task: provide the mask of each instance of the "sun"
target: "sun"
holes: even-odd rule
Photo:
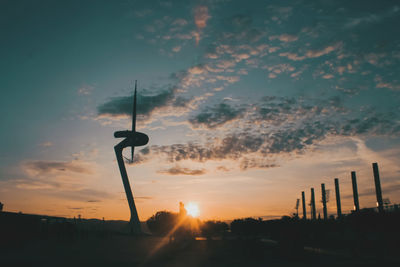
[[[197,204],[192,202],[190,202],[186,205],[185,209],[186,207],[187,214],[193,217],[198,217],[200,213],[200,212],[199,208]]]

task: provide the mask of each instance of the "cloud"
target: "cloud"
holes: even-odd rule
[[[331,79],[335,77],[331,74],[326,74],[321,77],[325,79]]]
[[[198,74],[202,74],[206,72],[207,72],[207,71],[203,65],[199,65],[192,67],[188,69],[188,73],[191,74],[195,75]]]
[[[21,189],[34,190],[53,190],[61,187],[60,183],[59,183],[52,181],[46,181],[27,179],[20,179],[15,181],[16,183],[16,187]]]
[[[175,95],[175,89],[169,89],[167,90],[163,90],[153,95],[143,95],[142,93],[138,93],[137,98],[137,114],[148,118],[154,110],[167,106],[172,103]],[[98,115],[102,116],[111,117],[131,116],[132,112],[133,104],[133,95],[131,96],[127,96],[115,97],[110,99],[97,107]]]
[[[94,87],[89,85],[85,85],[78,89],[78,94],[81,95],[89,95],[93,92],[94,88]]]
[[[364,56],[364,57],[366,61],[372,65],[379,66],[383,66],[386,64],[384,63],[379,62],[386,57],[388,56],[384,53],[369,53]]]
[[[198,175],[202,175],[206,173],[205,169],[194,169],[184,168],[177,166],[171,168],[170,169],[157,171],[158,173],[170,175],[192,175],[190,176]]]
[[[392,183],[390,185],[388,184],[384,185],[382,189],[385,195],[391,193],[395,193],[400,192],[400,184]],[[376,196],[376,192],[375,189],[364,189],[363,191],[359,192],[359,197]],[[353,199],[353,194],[345,194],[347,195],[343,195],[342,198],[347,199]]]
[[[206,27],[207,26],[207,22],[211,17],[209,14],[207,6],[198,6],[193,9],[194,14],[194,18],[195,24],[198,30],[197,32],[193,32],[193,36],[194,36],[196,41],[196,45],[198,45],[199,42],[201,37],[200,37],[202,29]]]
[[[154,197],[146,196],[136,196],[135,199],[149,200],[154,199]]]
[[[227,167],[223,166],[219,166],[216,168],[219,172],[220,171],[228,172],[229,170]]]
[[[284,52],[279,54],[279,55],[283,57],[286,57],[291,60],[296,61],[304,60],[307,57],[303,56],[299,56],[299,55],[295,53]]]
[[[263,27],[253,27],[253,21],[251,17],[245,14],[237,14],[228,18],[224,22],[225,30],[220,33],[217,39],[220,43],[224,44],[228,44],[232,45],[238,43],[241,45],[248,43],[252,44],[260,40],[266,33]]]
[[[187,20],[181,18],[179,19],[175,19],[172,23],[172,25],[184,26],[188,24]]]
[[[239,14],[232,16],[227,22],[229,23],[236,28],[246,28],[250,27],[252,23],[252,19],[250,16],[241,14]]]
[[[212,129],[222,125],[239,117],[243,111],[243,109],[237,109],[226,103],[221,103],[213,107],[206,108],[201,112],[195,116],[189,119],[189,121],[192,125],[196,127],[200,126],[204,126],[207,128]]]
[[[10,186],[25,190],[31,190],[40,191],[40,193],[53,196],[57,198],[70,199],[77,201],[88,202],[92,203],[101,202],[101,200],[115,197],[114,195],[108,192],[92,188],[88,188],[88,183],[98,175],[97,172],[98,167],[95,163],[78,160],[66,161],[48,161],[42,160],[40,161],[29,161],[21,163],[21,169],[26,173],[23,177],[10,181]]]
[[[287,57],[289,59],[294,61],[298,61],[311,58],[316,58],[329,54],[334,51],[339,49],[342,48],[343,44],[342,42],[337,42],[337,43],[330,45],[326,46],[322,49],[308,50],[305,54],[301,56],[296,53],[285,52],[278,54],[283,57]]]
[[[173,52],[177,53],[181,50],[181,46],[178,45],[178,46],[173,47],[172,50]]]
[[[241,53],[237,54],[234,54],[232,55],[235,59],[236,62],[239,62],[246,59],[250,58],[250,55],[246,53]]]
[[[400,91],[400,84],[399,80],[393,80],[392,82],[386,81],[384,81],[382,77],[378,75],[377,75],[374,80],[376,83],[376,87],[379,88],[387,88],[394,91]]]
[[[250,158],[250,159],[245,157],[240,163],[240,169],[242,170],[246,170],[252,168],[266,169],[271,168],[280,167],[280,166],[274,163],[268,163],[263,160],[264,159],[254,158]]]
[[[70,161],[55,161],[39,160],[22,162],[21,167],[22,171],[27,174],[21,178],[13,180],[13,182],[17,188],[29,190],[41,190],[47,193],[64,194],[71,196],[77,196],[81,199],[85,198],[86,202],[88,198],[95,199],[101,194],[96,194],[97,191],[93,189],[88,189],[85,184],[93,178],[97,174],[98,167],[95,163],[77,159]],[[105,197],[110,194],[104,194]]]
[[[295,71],[295,69],[292,65],[288,64],[276,64],[278,65],[268,66],[263,66],[262,69],[266,69],[270,72],[269,75],[270,78],[274,78],[277,77],[278,74],[287,73]]]
[[[236,62],[233,60],[221,60],[217,62],[216,65],[218,68],[225,69],[232,68],[236,66]]]
[[[377,120],[377,117],[373,117],[366,120],[359,122],[354,121],[337,126],[335,122],[328,122],[316,121],[304,122],[299,126],[291,128],[283,128],[270,132],[263,133],[253,132],[238,132],[228,135],[221,139],[215,139],[213,143],[202,145],[190,143],[186,144],[177,144],[169,146],[154,146],[150,147],[151,153],[165,155],[167,160],[171,162],[175,162],[185,160],[191,160],[199,162],[204,162],[208,160],[221,160],[225,159],[244,160],[248,161],[244,156],[250,156],[254,153],[264,157],[280,154],[286,154],[294,152],[301,152],[308,147],[318,141],[322,140],[330,134],[349,136],[366,133],[377,133],[378,126],[387,123]],[[247,164],[249,166],[270,167],[275,165],[269,163],[267,159],[266,162]],[[393,129],[399,133],[400,127],[398,126]],[[385,133],[390,134],[394,132],[393,131]]]
[[[58,198],[71,199],[76,201],[80,201],[92,203],[100,202],[104,199],[109,199],[115,197],[114,195],[110,193],[105,191],[88,188],[81,184],[79,184],[80,179],[75,179],[75,181],[64,181],[58,177],[48,176],[43,178],[35,177],[19,179],[13,181],[13,182],[17,188],[27,190],[40,190],[43,194],[52,195]]]
[[[229,83],[235,83],[239,81],[240,79],[240,77],[238,76],[226,76],[218,75],[217,74],[216,79],[228,82]]]
[[[316,50],[310,50],[306,52],[306,57],[309,58],[315,58],[320,57],[324,55],[328,54],[342,47],[343,43],[341,42],[339,42],[332,45],[327,46],[322,49]]]
[[[254,103],[248,105],[242,104],[239,108],[223,103],[202,111],[188,120],[194,126],[201,125],[213,130],[213,135],[218,137],[208,138],[206,143],[200,144],[196,143],[176,144],[159,146],[155,145],[147,147],[138,153],[137,163],[143,163],[155,158],[163,159],[167,162],[174,163],[185,161],[191,161],[203,163],[209,161],[234,160],[239,168],[243,170],[250,168],[270,168],[280,166],[275,162],[277,157],[289,157],[302,154],[316,144],[330,136],[352,137],[357,136],[400,136],[400,123],[396,112],[379,112],[373,109],[355,112],[345,107],[341,97],[332,97],[325,99],[308,99],[271,96],[267,96]],[[236,121],[237,125],[228,132],[222,126],[226,123],[239,117],[242,119]]]
[[[207,26],[207,22],[211,17],[209,14],[207,6],[196,6],[194,10],[194,17],[195,23],[198,29],[202,29],[206,27]]]
[[[211,160],[217,161],[226,160],[238,160],[238,166],[243,170],[247,168],[268,168],[276,166],[267,158],[262,159],[258,158],[254,158],[255,154],[261,155],[262,154],[267,155],[261,149],[262,144],[266,142],[266,136],[253,135],[245,132],[228,135],[222,139],[215,139],[213,143],[202,145],[192,143],[184,144],[176,144],[165,146],[157,146],[157,145],[149,147],[150,153],[145,156],[139,153],[139,157],[143,158],[142,162],[149,160],[153,157],[164,157],[167,162],[174,163],[186,160],[198,162],[205,162]],[[170,172],[179,172],[173,168]]]
[[[277,39],[283,42],[292,42],[298,40],[298,36],[294,35],[284,34],[280,34],[282,35],[274,35],[269,37],[269,40],[275,40]]]
[[[352,28],[356,27],[360,25],[367,24],[377,23],[385,19],[396,15],[399,14],[400,8],[399,6],[394,6],[378,14],[369,14],[355,18],[350,18],[345,25],[345,28]]]
[[[193,109],[197,108],[198,104],[214,94],[207,92],[202,95],[193,96],[187,95],[183,96],[190,88],[202,86],[207,80],[211,73],[220,71],[217,69],[211,68],[206,64],[200,64],[192,66],[185,70],[176,72],[171,74],[172,85],[169,85],[168,89],[161,89],[152,94],[141,92],[137,93],[137,115],[142,116],[141,120],[149,120],[153,117],[158,118],[168,116],[181,116]],[[97,106],[97,115],[96,120],[104,118],[111,119],[118,119],[131,116],[133,105],[133,95],[110,98],[105,102]],[[213,78],[214,82],[218,80],[222,80],[227,83],[234,83],[239,80],[239,76],[228,76],[218,75]]]
[[[29,174],[33,176],[49,175],[50,174],[70,172],[74,173],[85,174],[94,174],[93,166],[90,164],[79,160],[75,160],[66,162],[58,161],[48,161],[40,160],[38,161],[28,161],[23,164],[23,170]]]
[[[39,146],[46,147],[50,147],[54,145],[52,142],[48,141],[46,142],[42,142],[44,143],[39,144]]]
[[[400,123],[398,120],[398,114],[390,112],[386,113],[378,113],[380,112],[369,111],[370,113],[360,118],[356,118],[344,120],[336,129],[335,134],[349,136],[355,136],[359,135],[368,134],[372,136],[394,136],[398,137],[400,133]]]
[[[210,97],[215,93],[207,91],[200,95],[191,95],[186,93],[194,87],[200,87],[207,83],[214,83],[221,81],[223,82],[212,86],[214,88],[222,89],[228,85],[239,81],[239,76],[226,76],[221,74],[224,70],[211,67],[207,64],[199,64],[188,68],[188,69],[171,74],[170,78],[174,83],[168,87],[171,89],[159,90],[152,94],[138,92],[138,104],[137,111],[141,121],[145,120],[146,125],[147,124],[168,116],[181,117],[193,110],[197,109],[200,104]],[[133,96],[123,96],[119,97],[114,97],[109,99],[105,102],[97,106],[97,115],[95,120],[108,119],[117,120],[131,116],[133,103]],[[111,121],[106,121],[106,123],[111,123]],[[165,126],[165,121],[161,123]]]
[[[89,188],[71,189],[70,189],[62,187],[60,188],[53,188],[52,190],[48,190],[47,189],[46,194],[53,195],[58,198],[69,199],[76,201],[79,201],[91,203],[97,203],[101,202],[106,199],[112,199],[116,197],[116,195],[106,191],[98,190]],[[90,198],[89,200],[88,202],[88,198]]]

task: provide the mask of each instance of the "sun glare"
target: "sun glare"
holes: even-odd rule
[[[193,217],[198,217],[200,212],[197,204],[192,202],[190,202],[186,205],[185,209],[186,207],[187,214]]]

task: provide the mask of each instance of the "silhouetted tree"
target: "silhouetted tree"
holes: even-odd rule
[[[219,221],[207,221],[202,224],[201,225],[200,230],[202,235],[206,237],[219,236],[224,234],[229,228],[227,223]]]
[[[159,211],[154,215],[147,220],[147,225],[149,229],[153,234],[160,235],[165,235],[169,233],[175,226],[178,222],[178,214],[172,212],[166,211]]]
[[[230,228],[231,228],[232,233],[243,235],[253,236],[261,234],[262,230],[263,221],[260,219],[247,218],[245,219],[237,219],[231,222]]]

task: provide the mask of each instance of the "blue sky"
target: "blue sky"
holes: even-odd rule
[[[138,128],[150,136],[149,146],[137,150],[136,163],[128,167],[140,218],[145,219],[160,209],[176,210],[179,201],[199,203],[202,217],[224,219],[249,216],[277,216],[291,213],[296,200],[304,189],[308,195],[309,187],[315,187],[318,196],[321,182],[325,182],[328,189],[333,189],[333,178],[340,177],[345,200],[344,209],[351,210],[350,170],[358,171],[361,207],[375,206],[371,162],[378,162],[381,170],[384,197],[398,203],[399,178],[400,88],[400,41],[397,28],[400,18],[400,5],[395,1],[249,1],[199,1],[6,1],[1,4],[0,83],[2,92],[1,105],[0,199],[9,210],[72,216],[79,214],[89,217],[127,218],[128,214],[113,148],[118,141],[112,137],[115,130],[129,129],[133,81],[137,79],[139,87]],[[330,201],[330,212],[335,213],[334,201]]]

